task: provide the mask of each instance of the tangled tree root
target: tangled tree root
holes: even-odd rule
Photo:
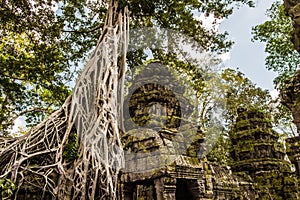
[[[94,54],[85,68],[71,96],[67,98],[62,107],[25,135],[17,138],[0,138],[0,179],[9,179],[16,183],[15,199],[24,192],[37,194],[42,199],[47,196],[53,199],[117,199],[117,181],[119,169],[124,163],[118,127],[118,97],[118,88],[122,87],[122,77],[125,72],[125,64],[118,68],[118,49],[123,48],[122,54],[126,56],[128,25],[128,12],[126,7],[123,11],[117,9],[117,1],[111,1],[110,4],[105,27]],[[70,155],[69,160],[66,144],[71,145],[71,151],[77,155]],[[72,143],[67,141],[74,136],[78,136],[78,140]]]

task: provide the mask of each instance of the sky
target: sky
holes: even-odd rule
[[[236,69],[238,68],[241,71],[254,83],[258,86],[264,89],[267,89],[273,93],[277,93],[274,89],[273,80],[277,74],[265,68],[265,62],[266,54],[264,51],[265,47],[265,43],[255,42],[251,42],[252,35],[251,34],[251,30],[253,26],[258,25],[266,21],[267,19],[265,15],[266,10],[271,7],[271,4],[276,0],[257,0],[255,8],[250,8],[246,6],[241,7],[232,14],[229,18],[222,21],[219,26],[219,30],[224,31],[226,30],[229,34],[229,38],[235,42],[234,46],[228,54],[224,56],[225,60],[224,62],[226,67],[230,67]]]

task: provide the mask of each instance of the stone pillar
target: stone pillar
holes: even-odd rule
[[[271,168],[275,170],[281,167],[281,163],[284,162],[285,151],[284,150],[284,146],[278,142],[279,134],[272,130],[272,126],[270,118],[267,114],[255,109],[251,109],[247,110],[240,109],[235,123],[231,130],[230,137],[232,143],[231,154],[233,161],[231,167],[234,172],[248,172],[251,174],[263,170]],[[270,160],[277,164],[270,165]]]
[[[175,178],[163,177],[162,178],[156,179],[154,182],[157,196],[157,200],[175,200],[176,198],[176,180]]]
[[[191,184],[191,191],[193,195],[193,197],[195,200],[198,199],[203,199],[205,196],[205,180],[197,180]]]
[[[208,162],[204,162],[204,175],[205,187],[204,185],[205,191],[204,189],[205,194],[203,195],[206,197],[202,199],[213,199],[214,188],[213,185],[213,179],[212,170],[210,164]]]

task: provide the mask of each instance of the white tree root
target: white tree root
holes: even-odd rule
[[[118,125],[118,117],[122,109],[117,102],[121,98],[118,92],[118,88],[123,88],[123,83],[125,71],[125,58],[122,66],[117,66],[119,56],[126,56],[128,36],[128,8],[117,10],[117,1],[111,1],[103,34],[100,38],[94,54],[88,63],[79,79],[72,95],[68,97],[63,106],[34,128],[27,134],[18,138],[0,138],[0,178],[9,178],[17,184],[14,200],[25,190],[33,192],[40,192],[44,195],[52,194],[53,199],[117,199],[117,192],[118,172],[124,164]],[[70,162],[63,158],[64,148],[73,133],[78,134],[78,158]]]

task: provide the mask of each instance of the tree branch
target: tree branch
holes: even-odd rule
[[[102,26],[102,24],[98,24],[97,26],[88,30],[62,30],[62,32],[69,33],[77,33],[81,34],[84,33],[88,33],[93,32],[101,28]]]
[[[7,124],[10,124],[14,121],[19,117],[26,113],[33,112],[44,112],[48,110],[45,108],[35,107],[33,108],[27,109],[15,114],[16,115],[12,117]]]

